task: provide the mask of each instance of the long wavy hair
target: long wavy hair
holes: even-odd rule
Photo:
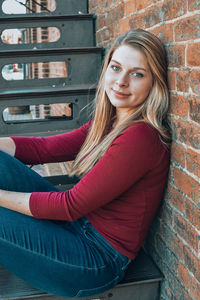
[[[83,176],[91,170],[94,165],[98,162],[108,149],[113,140],[123,131],[128,127],[135,122],[146,122],[152,125],[159,133],[162,140],[167,145],[170,139],[169,135],[169,131],[165,123],[166,115],[168,110],[169,98],[167,83],[167,66],[165,52],[164,48],[160,40],[156,36],[149,32],[138,28],[137,30],[131,31],[119,36],[111,48],[106,57],[104,65],[99,82],[94,103],[93,120],[86,139],[81,149],[73,163],[71,168],[70,175]],[[146,100],[138,108],[138,109],[129,116],[121,123],[110,131],[113,122],[116,116],[116,109],[112,106],[105,91],[105,75],[107,68],[116,49],[123,45],[128,45],[141,51],[146,57],[153,79],[152,87]]]

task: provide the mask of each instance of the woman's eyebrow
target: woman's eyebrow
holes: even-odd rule
[[[140,69],[146,72],[147,70],[144,68],[139,66],[137,67],[137,66],[130,69],[131,70],[136,70]],[[110,62],[113,62],[118,64],[121,65],[120,62],[117,61],[113,59],[112,58]]]

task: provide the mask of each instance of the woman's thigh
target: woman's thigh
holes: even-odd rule
[[[46,191],[53,191],[59,190],[45,179],[37,173],[27,166],[15,158],[6,153],[0,151],[0,189],[23,192]]]
[[[76,297],[87,296],[99,293],[112,287],[119,281],[123,273],[124,264],[127,265],[127,259],[121,255],[109,245],[101,235],[84,218],[74,222],[46,220],[39,220],[4,208],[0,208],[0,264],[30,284],[46,292],[61,296],[72,297]],[[23,164],[14,158],[0,151],[0,188],[10,190],[25,192],[58,190],[54,186]]]
[[[120,267],[123,267],[118,252],[108,246],[108,244],[103,245],[92,234],[93,229],[89,232],[80,220],[73,222],[56,222],[48,220],[38,220],[0,207],[0,262],[4,267],[32,285],[46,292],[60,296],[71,297],[80,297],[87,296],[99,293],[113,287],[121,279],[123,271]]]

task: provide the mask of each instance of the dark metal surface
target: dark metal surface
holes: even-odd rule
[[[114,288],[102,294],[91,297],[87,297],[86,299],[102,299],[125,300],[158,300],[159,290],[159,283],[163,277],[159,270],[155,265],[150,257],[142,250],[141,250],[138,256],[129,266],[123,281]],[[61,298],[59,297],[47,295],[36,289],[27,284],[0,266],[0,298],[1,300],[14,297],[22,300],[24,296],[38,295],[37,298],[33,297],[29,299],[38,299],[39,294],[42,300],[46,299],[53,300]]]
[[[60,33],[60,37],[57,41],[53,42],[33,43],[23,44],[25,43],[11,44],[1,43],[0,51],[4,50],[13,49],[13,50],[20,49],[24,50],[27,49],[40,49],[59,48],[66,47],[64,48],[77,47],[89,47],[95,45],[94,24],[94,15],[66,15],[58,16],[54,15],[50,16],[28,16],[18,17],[0,18],[0,32],[9,29],[22,29],[27,28],[50,27],[55,27],[59,29]]]
[[[44,122],[37,120],[20,122],[18,121],[11,121],[7,123],[3,121],[3,116],[4,115],[0,114],[0,136],[15,135],[28,135],[37,133],[41,133],[47,132],[63,130],[67,131],[79,127],[88,120],[88,108],[83,109],[88,103],[92,101],[94,97],[94,93],[90,93],[88,96],[88,91],[84,94],[75,95],[65,94],[52,93],[51,95],[44,95],[36,97],[24,96],[21,99],[13,97],[9,99],[0,99],[0,109],[1,113],[5,108],[12,106],[17,106],[32,105],[43,104],[68,103],[68,102],[73,104],[73,119],[58,118],[52,119],[47,120]]]
[[[70,49],[66,48],[61,49],[41,50],[12,51],[2,52],[0,54],[0,70],[6,65],[18,64],[20,63],[24,64],[29,63],[62,62],[66,62],[67,65],[68,75],[67,77],[35,79],[17,80],[5,80],[0,71],[0,90],[11,90],[20,89],[24,87],[29,88],[35,88],[49,86],[61,86],[79,84],[95,83],[97,82],[102,62],[101,55],[102,51],[101,48],[92,47],[90,48],[82,48]]]
[[[84,14],[88,12],[88,1],[86,0],[56,0],[56,10],[50,13],[53,15],[73,14],[77,14],[82,13]],[[2,8],[2,3],[6,0],[0,0],[0,18],[5,18],[9,16],[8,14],[3,13]],[[30,16],[35,15],[41,15],[39,16],[45,15],[49,15],[49,12],[42,12],[44,13],[34,14],[36,13],[29,14]],[[24,16],[24,14],[18,14],[18,16]]]
[[[136,259],[132,261],[128,268],[128,269],[124,278],[121,282],[120,284],[126,284],[136,282],[140,282],[149,280],[160,280],[164,279],[162,274],[158,268],[152,260],[149,255],[146,254],[143,249],[141,249]]]

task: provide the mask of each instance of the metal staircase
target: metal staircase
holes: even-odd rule
[[[55,131],[65,131],[78,127],[87,120],[87,110],[82,113],[82,109],[93,99],[99,72],[101,68],[102,49],[95,46],[95,30],[94,26],[95,17],[87,13],[87,1],[80,0],[70,1],[56,0],[56,10],[52,12],[45,11],[41,13],[14,14],[5,14],[1,9],[0,14],[0,30],[1,34],[0,53],[0,135],[3,136],[21,134],[50,134]],[[35,111],[40,106],[48,108],[55,104],[60,104],[68,103],[71,109],[71,116],[66,116],[64,111],[57,115],[46,115],[41,119],[28,116],[20,116],[16,114],[15,118],[9,115],[8,108],[13,107],[23,108],[28,105],[31,110],[32,115],[36,114]],[[13,38],[2,41],[2,37],[7,37],[12,30],[15,33]],[[16,38],[16,30],[21,34],[19,43],[12,41]],[[51,42],[51,34],[58,38],[56,41]],[[57,63],[57,74],[51,74]],[[18,66],[18,73],[13,71],[12,66]],[[40,113],[42,116],[42,110],[40,107]],[[1,0],[0,4],[6,1]],[[30,3],[30,0],[23,2]],[[46,1],[36,1],[39,3]],[[51,28],[53,33],[49,33]],[[60,69],[65,67],[65,71]]]
[[[0,136],[19,135],[50,135],[68,131],[78,127],[87,121],[88,117],[87,109],[82,109],[93,100],[102,63],[102,49],[95,46],[95,16],[88,14],[88,0],[7,0],[0,0],[0,87]],[[147,254],[142,250],[136,259],[131,263],[124,279],[117,287],[103,294],[86,299],[140,300],[159,300],[159,285],[162,275]],[[0,266],[0,300],[9,299],[26,299],[57,300],[61,297],[48,295],[29,285]],[[55,184],[59,184],[64,187],[72,182],[66,182],[66,176],[53,176],[49,179]],[[9,7],[8,1],[19,2],[18,6]],[[19,13],[19,4],[23,9],[23,13]],[[8,5],[5,10],[5,1]],[[12,13],[6,13],[6,9]],[[13,30],[14,34],[10,35]]]

